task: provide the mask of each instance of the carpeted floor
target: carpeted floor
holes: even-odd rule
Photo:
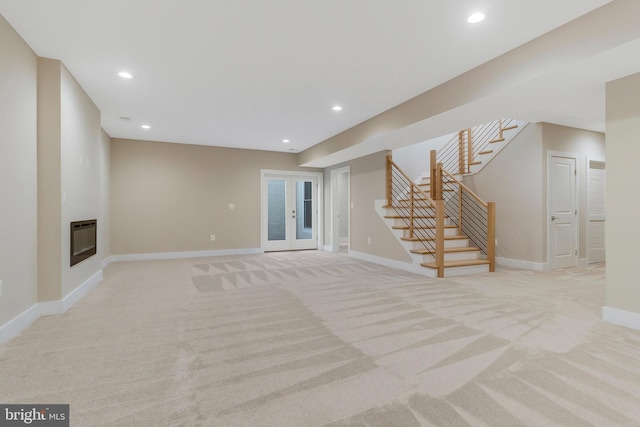
[[[70,403],[72,425],[160,426],[171,425],[233,426],[611,426],[640,426],[640,333],[599,321],[604,299],[605,266],[540,273],[501,269],[497,273],[449,279],[430,279],[356,260],[344,255],[312,251],[184,260],[114,263],[105,270],[105,280],[65,315],[45,317],[0,350],[0,403]]]

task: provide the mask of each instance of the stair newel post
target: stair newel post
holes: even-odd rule
[[[392,206],[392,155],[388,153],[387,157],[386,168],[386,192],[387,206]]]
[[[409,230],[410,238],[414,238],[414,188],[413,183],[409,182],[410,188],[410,209],[409,226]]]
[[[463,191],[462,187],[459,183],[458,186],[458,235],[462,235],[463,234],[462,230],[463,226]]]
[[[467,134],[467,160],[466,165],[467,173],[471,173],[470,168],[471,164],[474,160],[473,147],[473,133],[471,128],[470,128],[466,130]]]
[[[464,132],[466,131],[459,131],[458,135],[459,145],[458,149],[459,153],[458,152],[459,160],[459,171],[460,175],[465,173],[464,152]]]
[[[444,277],[444,208],[444,200],[440,199],[435,201],[436,205],[436,257],[437,275],[440,279]]]
[[[436,150],[431,150],[430,153],[430,196],[432,200],[436,200],[436,190],[435,186],[436,174],[437,161],[436,159],[437,155]]]
[[[443,175],[442,171],[443,165],[442,163],[438,163],[436,167],[435,182],[430,185],[435,185],[436,188],[435,193],[435,200],[441,200],[443,199],[442,195]]]
[[[496,230],[495,226],[496,218],[496,207],[495,202],[487,202],[487,222],[488,220],[487,229],[487,258],[490,263],[489,266],[489,272],[495,272],[495,240]]]

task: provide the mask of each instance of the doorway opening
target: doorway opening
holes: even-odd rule
[[[350,166],[331,170],[331,198],[330,221],[330,245],[328,249],[333,252],[348,252],[350,243]]]

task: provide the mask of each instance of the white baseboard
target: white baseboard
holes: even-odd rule
[[[636,330],[640,330],[640,314],[632,312],[622,310],[606,306],[603,306],[602,313],[602,319],[607,322]]]
[[[351,257],[365,261],[408,272],[430,277],[435,277],[435,272],[433,276],[430,275],[430,270],[425,268],[424,269],[412,263],[404,262],[381,257],[355,251],[352,250],[347,254]]]
[[[540,263],[521,260],[505,258],[500,257],[496,257],[496,264],[499,266],[530,270],[537,271],[549,271],[548,263]]]
[[[100,270],[88,279],[85,282],[70,293],[62,300],[37,303],[4,325],[0,326],[0,345],[9,341],[26,329],[41,316],[63,314],[67,311],[92,289],[103,280],[103,272]]]
[[[581,258],[583,259],[578,259],[577,267],[580,268],[587,268],[589,264],[588,259],[586,258]]]
[[[31,307],[5,324],[0,327],[0,345],[8,342],[26,329],[40,317],[39,304],[36,304]]]
[[[116,255],[110,256],[111,262],[135,261],[158,260],[179,259],[223,256],[234,255],[248,255],[265,253],[261,248],[244,248],[242,249],[210,250],[206,251],[165,252],[161,253],[132,254]]]
[[[105,269],[107,266],[113,262],[113,258],[114,257],[110,256],[101,261],[101,269]]]

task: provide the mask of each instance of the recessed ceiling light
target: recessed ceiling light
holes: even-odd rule
[[[342,109],[342,107],[338,105],[335,106],[331,109],[334,111],[341,111]]]
[[[287,144],[291,141],[288,139],[284,139],[281,141],[285,144]]]
[[[140,128],[146,129],[150,129],[151,127],[150,125],[144,124],[140,126],[142,127]]]
[[[126,79],[131,79],[133,76],[129,72],[123,71],[118,73],[119,76]]]
[[[485,15],[482,13],[478,12],[473,14],[466,20],[470,23],[478,23],[485,19]]]

